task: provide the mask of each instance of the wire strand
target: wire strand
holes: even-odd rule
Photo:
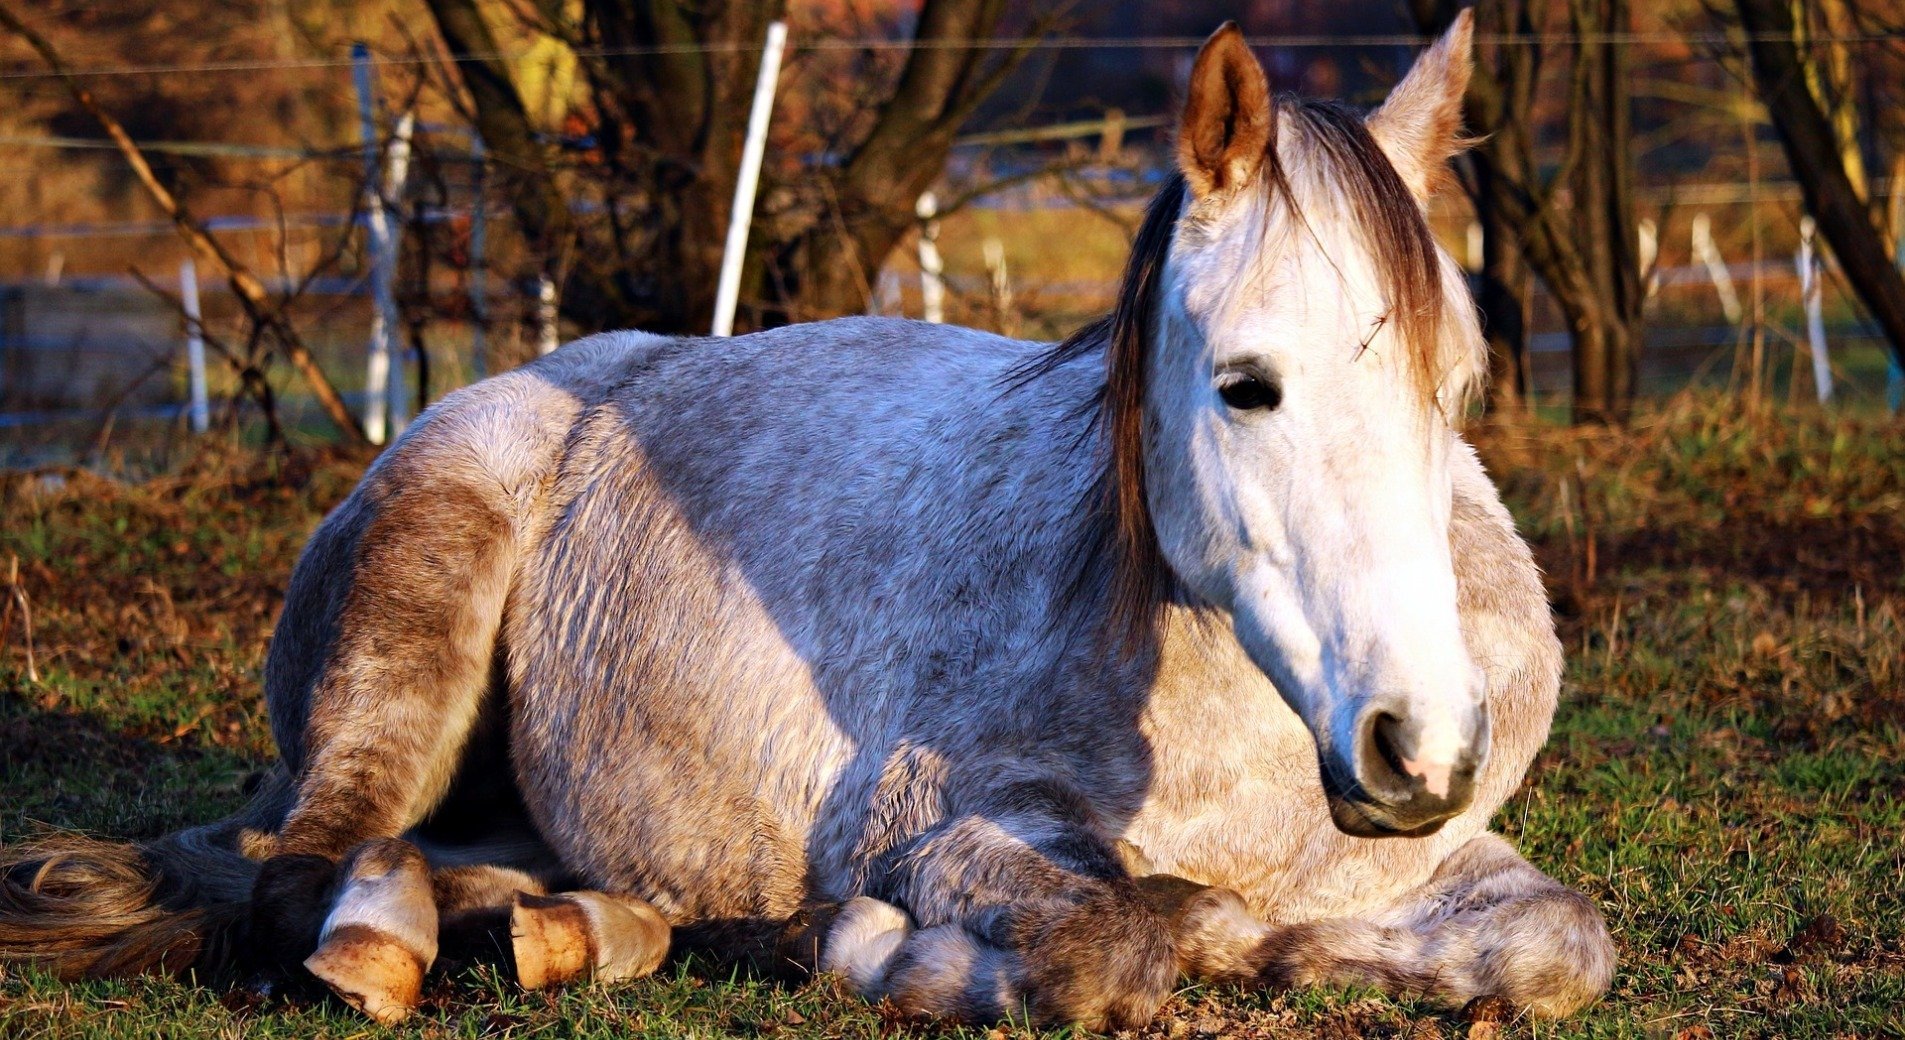
[[[1202,45],[1204,36],[1105,37],[1055,36],[921,41],[885,38],[838,38],[789,41],[793,53],[847,50],[899,51],[916,49],[994,50],[1189,49]],[[1477,34],[1477,44],[1543,46],[1588,43],[1648,44],[1683,43],[1722,45],[1791,39],[1780,33],[1651,32]],[[240,60],[191,64],[179,63],[68,69],[74,77],[101,78],[125,76],[333,69],[352,66],[350,57],[282,60]],[[1250,45],[1258,48],[1417,47],[1432,42],[1425,36],[1398,33],[1334,35],[1262,35],[1249,38]],[[719,43],[577,48],[572,51],[579,57],[600,58],[655,56],[688,53],[752,53],[760,49],[757,41]],[[402,67],[445,60],[455,63],[516,59],[532,54],[532,47],[455,56],[407,55],[371,56],[372,65]],[[1807,43],[1889,43],[1905,40],[1905,30],[1807,37]],[[50,70],[18,69],[0,72],[0,82],[57,78]]]

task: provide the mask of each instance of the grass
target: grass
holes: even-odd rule
[[[1194,988],[1181,991],[1146,1035],[1182,1040],[1208,1036],[1905,1037],[1905,425],[1812,412],[1753,412],[1713,399],[1675,398],[1620,432],[1527,425],[1478,430],[1484,454],[1546,569],[1570,662],[1551,744],[1497,822],[1537,865],[1601,903],[1623,957],[1612,994],[1583,1017],[1554,1025],[1501,1019],[1491,1008],[1464,1014],[1355,992],[1257,994]],[[213,817],[239,805],[243,780],[270,752],[256,678],[273,614],[297,547],[359,472],[353,462],[209,454],[174,478],[124,485],[81,473],[0,477],[0,569],[14,556],[33,608],[40,682],[27,678],[19,618],[0,637],[0,842],[56,827],[140,837]],[[432,1037],[989,1035],[900,1022],[820,981],[793,988],[727,976],[690,962],[638,983],[526,996],[485,966],[458,967],[435,980],[422,1013],[394,1034]],[[65,985],[20,969],[0,969],[0,1037],[355,1036],[384,1033],[338,1004],[301,994],[224,993],[159,979]]]

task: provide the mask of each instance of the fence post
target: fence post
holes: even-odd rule
[[[943,263],[936,242],[939,231],[936,198],[933,192],[927,191],[917,198],[916,213],[922,224],[919,235],[918,250],[921,273],[921,287],[924,321],[931,323],[944,323],[944,298]]]
[[[468,287],[472,324],[472,374],[478,381],[486,376],[487,361],[486,236],[486,208],[487,160],[486,147],[481,136],[472,131],[470,157],[473,169],[473,194],[470,239],[470,263]]]
[[[1637,223],[1637,257],[1641,274],[1645,280],[1643,287],[1645,300],[1651,300],[1658,292],[1660,281],[1658,266],[1658,252],[1659,240],[1658,227],[1652,219],[1642,218]]]
[[[382,248],[386,230],[383,208],[378,194],[377,139],[372,71],[367,44],[358,41],[352,45],[353,83],[357,96],[364,155],[364,206],[372,272],[373,292],[380,278]],[[386,442],[386,389],[388,381],[388,331],[384,323],[383,310],[379,302],[372,317],[371,335],[367,350],[367,382],[363,423],[367,440],[374,445]]]
[[[988,271],[996,330],[1003,335],[1014,336],[1017,331],[1016,316],[1013,311],[1013,294],[1002,241],[996,237],[988,236],[983,243],[983,254]]]
[[[734,196],[718,286],[711,331],[714,336],[731,335],[739,287],[765,143],[787,31],[785,22],[777,20],[768,25]]]
[[[1801,238],[1797,257],[1798,271],[1805,313],[1808,339],[1818,402],[1823,405],[1830,401],[1833,389],[1822,315],[1822,283],[1819,260],[1814,247],[1816,223],[1810,215],[1802,217],[1800,225]]]
[[[1705,266],[1719,296],[1724,313],[1731,324],[1739,324],[1743,316],[1743,310],[1726,265],[1713,239],[1709,214],[1702,212],[1694,215],[1691,227],[1692,251],[1695,258]]]
[[[383,243],[379,258],[382,263],[376,274],[377,303],[388,367],[387,394],[391,436],[400,434],[407,422],[408,400],[404,352],[392,348],[390,341],[401,322],[394,295],[394,281],[398,265],[401,225],[392,226],[390,214],[398,209],[407,178],[415,119],[414,112],[406,112],[396,124],[386,160],[386,170],[378,200]]]
[[[190,425],[193,432],[203,434],[209,430],[209,410],[199,289],[194,260],[189,255],[181,262],[180,271],[181,302],[186,320],[186,335]]]
[[[1888,363],[1887,400],[1891,412],[1896,416],[1905,408],[1905,369],[1895,351],[1887,350]],[[1905,219],[1896,222],[1895,265],[1905,271]],[[1891,191],[1897,192],[1901,190],[1900,182],[1894,178]],[[1894,211],[1905,214],[1905,208]]]

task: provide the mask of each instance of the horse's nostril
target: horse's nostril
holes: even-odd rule
[[[1370,795],[1384,802],[1405,800],[1411,796],[1415,785],[1402,764],[1408,753],[1401,719],[1387,711],[1372,713],[1364,720],[1356,765],[1357,780]]]
[[[1402,723],[1395,715],[1384,712],[1376,715],[1371,726],[1372,744],[1386,770],[1387,778],[1407,784],[1408,773],[1404,764],[1405,754],[1400,746],[1402,739],[1400,731]]]

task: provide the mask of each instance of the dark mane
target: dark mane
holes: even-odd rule
[[[1112,312],[1091,322],[1012,373],[1010,383],[1017,386],[1085,356],[1102,352],[1106,378],[1087,405],[1104,440],[1101,478],[1094,485],[1090,507],[1107,523],[1093,526],[1092,543],[1079,552],[1080,580],[1087,580],[1108,555],[1113,565],[1110,633],[1127,654],[1149,643],[1158,610],[1171,592],[1172,577],[1161,553],[1145,497],[1143,431],[1146,378],[1157,291],[1189,190],[1183,175],[1174,172],[1149,203],[1122,275]],[[1277,127],[1293,119],[1315,160],[1303,177],[1308,193],[1327,192],[1341,197],[1366,240],[1388,303],[1383,342],[1399,346],[1420,391],[1433,399],[1444,376],[1440,344],[1446,302],[1435,244],[1420,206],[1369,132],[1360,113],[1336,103],[1280,96],[1261,179],[1272,206],[1281,206],[1306,233],[1314,234],[1288,173],[1277,160]]]

